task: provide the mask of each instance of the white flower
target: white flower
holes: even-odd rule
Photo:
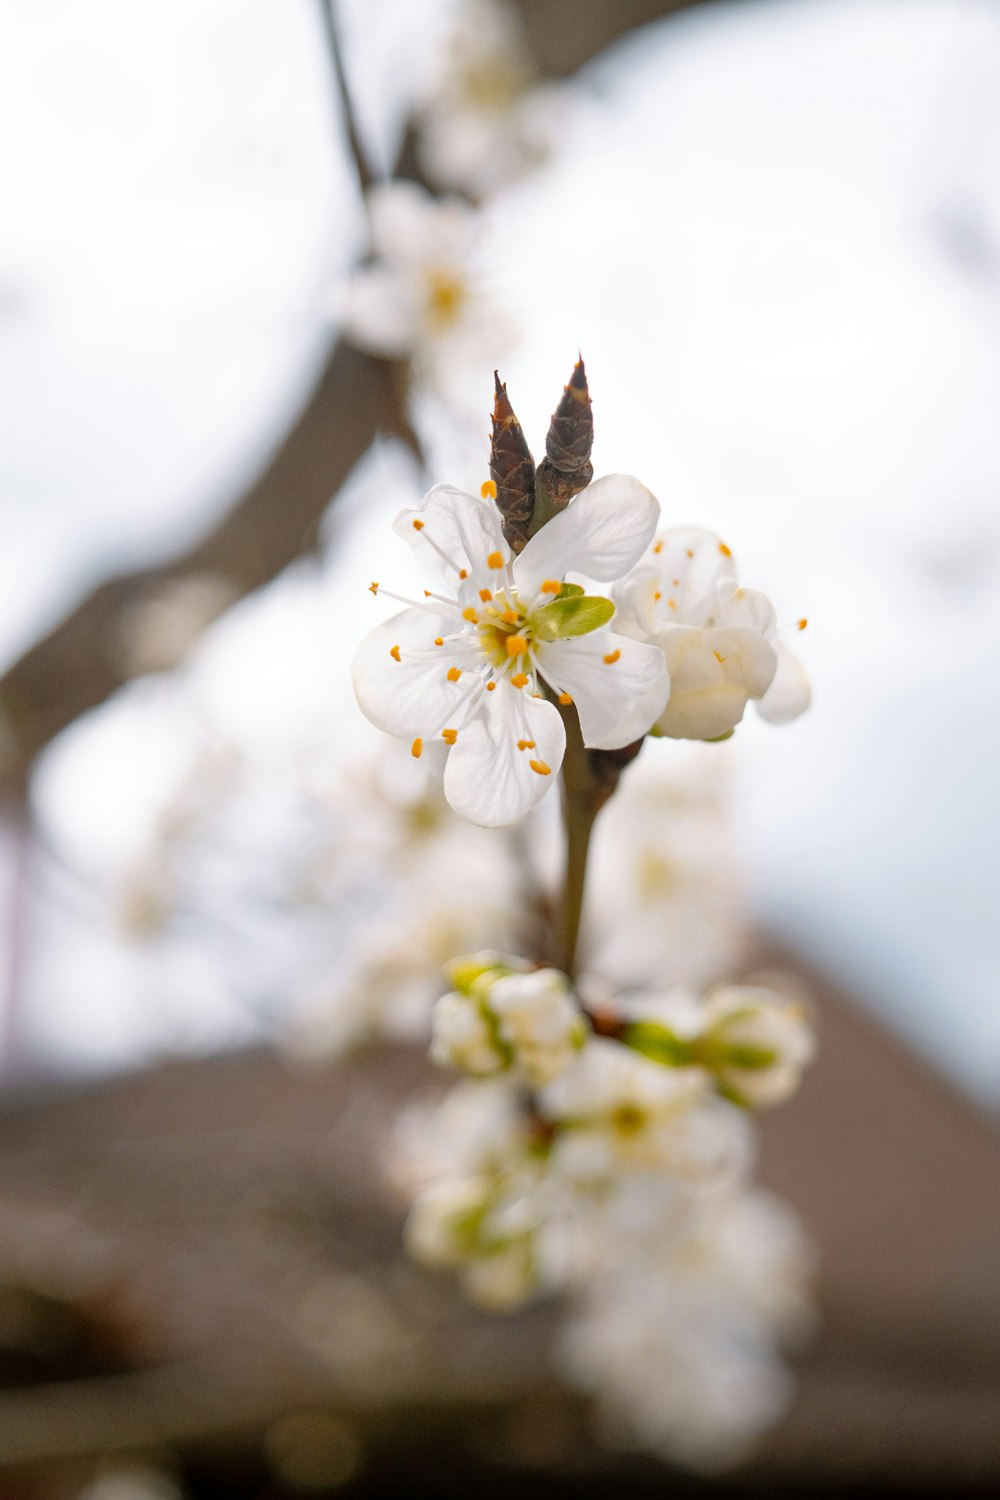
[[[419,508],[401,511],[393,529],[447,574],[453,593],[426,591],[423,599],[373,630],[360,645],[353,663],[354,687],[361,709],[376,726],[412,741],[412,754],[419,756],[425,743],[438,739],[450,747],[444,775],[444,794],[454,810],[484,827],[514,823],[541,799],[562,764],[565,730],[558,709],[541,695],[543,683],[565,703],[575,702],[586,746],[615,749],[642,737],[665,706],[669,685],[661,650],[604,629],[615,610],[610,601],[589,596],[565,579],[571,571],[605,582],[624,576],[653,535],[659,508],[655,497],[634,478],[614,474],[596,481],[537,533],[513,560],[494,505],[442,484],[429,492]]]
[[[475,961],[455,961],[453,977],[467,969],[470,979],[456,991],[443,996],[434,1006],[431,1057],[436,1063],[458,1067],[475,1075],[489,1075],[510,1069],[533,1088],[551,1082],[569,1064],[587,1034],[583,1017],[570,994],[566,977],[553,969],[511,973],[503,961],[486,954],[489,965],[479,969]]]
[[[565,129],[567,105],[565,88],[535,86],[533,62],[518,17],[510,5],[495,4],[492,0],[463,0],[448,45],[444,69],[418,113],[417,153],[428,177],[436,183],[458,187],[478,197],[508,183],[545,159],[560,126]]]
[[[673,528],[658,537],[640,566],[614,591],[621,629],[638,639],[653,641],[663,651],[671,683],[670,699],[655,728],[668,737],[712,740],[727,736],[741,720],[748,700],[756,700],[759,714],[771,723],[787,723],[805,710],[810,702],[809,685],[800,664],[778,635],[773,606],[764,594],[738,586],[736,568],[729,548],[712,533],[692,528]]]
[[[803,1068],[812,1060],[815,1052],[815,1035],[802,1008],[765,989],[728,985],[715,991],[708,999],[700,1050],[705,1065],[711,1067],[724,1091],[744,1106],[761,1107],[782,1103],[798,1088]]]
[[[729,1168],[744,1147],[737,1112],[713,1107],[706,1097],[706,1081],[698,1069],[671,1069],[645,1059],[616,1042],[596,1037],[561,1076],[540,1094],[542,1114],[555,1125],[554,1161],[569,1178],[582,1182],[613,1182],[621,1172],[674,1172],[682,1176],[701,1177]]]
[[[510,344],[510,328],[485,297],[476,268],[476,214],[458,200],[438,200],[414,182],[395,181],[375,186],[367,196],[372,260],[355,271],[347,288],[343,317],[344,334],[355,344],[375,354],[394,358],[425,357],[437,346],[492,354]]]
[[[495,1312],[511,1310],[523,1304],[548,1284],[544,1257],[539,1255],[536,1240],[542,1217],[542,1206],[536,1195],[537,1182],[528,1174],[504,1180],[482,1176],[447,1179],[430,1184],[414,1200],[403,1231],[407,1252],[417,1261],[431,1268],[457,1271],[468,1297]]]

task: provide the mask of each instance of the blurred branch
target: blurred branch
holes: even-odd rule
[[[221,585],[219,609],[274,578],[293,559],[314,547],[319,520],[352,469],[380,433],[394,433],[413,441],[405,409],[405,387],[398,368],[336,343],[310,399],[259,479],[215,528],[189,550],[158,566],[120,575],[99,586],[0,678],[0,790],[21,790],[35,755],[80,714],[99,704],[140,670],[126,646],[136,609],[186,580],[208,579]],[[615,6],[574,0],[516,0],[542,72],[552,75],[567,75],[629,29],[682,8],[677,0],[624,0]],[[346,88],[342,86],[346,125],[363,183],[369,171],[356,132]],[[342,81],[343,70],[332,13],[324,0],[335,70]]]
[[[342,108],[345,132],[361,190],[366,193],[375,182],[362,141],[345,67],[333,0],[320,0],[320,9],[333,72]]]

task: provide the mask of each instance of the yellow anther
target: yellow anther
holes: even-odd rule
[[[401,661],[400,647],[397,643],[390,648],[390,656],[397,662]]]
[[[695,556],[695,552],[690,549],[686,549],[686,554],[689,559],[693,560]]]
[[[654,601],[658,601],[662,598],[662,594],[660,590],[656,590],[654,593]]]
[[[552,579],[547,579],[542,582],[539,590],[543,593],[548,593],[556,596],[560,594],[562,589],[562,585],[560,581]]]
[[[482,588],[479,592],[479,597],[483,603],[487,603],[491,601],[493,596],[492,591],[487,588]]]
[[[497,496],[497,487],[494,481],[491,479],[483,482],[481,486],[481,496],[484,500],[489,499],[495,500]]]
[[[433,597],[432,591],[425,589],[423,591],[425,598],[429,598]]]
[[[673,598],[669,598],[667,602],[669,608],[676,611],[678,607],[677,601]]]
[[[506,637],[505,644],[505,648],[509,657],[516,657],[526,653],[529,648],[529,642],[523,635],[517,634],[512,634]]]
[[[414,529],[418,531],[424,529],[425,522],[419,519],[414,519],[412,523]]]
[[[511,625],[515,625],[519,623],[519,616],[515,610],[507,609],[502,612],[501,617],[504,623]]]
[[[717,651],[713,651],[713,655],[719,664],[723,664],[725,662],[726,658],[721,654]]]
[[[454,683],[459,681],[461,674],[461,670],[455,666],[449,668],[447,675],[447,680]]]
[[[681,587],[681,580],[675,578],[672,582],[673,587],[677,588]]]
[[[436,637],[434,641],[435,646],[443,646],[445,640],[441,637]]]
[[[473,624],[478,623],[478,613],[470,606],[461,612],[463,618]]]
[[[808,625],[808,618],[801,618],[796,622],[798,631],[801,631],[806,629]]]
[[[487,564],[491,569],[497,570],[504,568],[504,560],[502,554],[498,551],[493,551],[488,555]]]
[[[728,558],[732,558],[732,553],[729,547],[724,543],[720,541],[718,549],[722,555]]]
[[[495,681],[489,681],[486,685],[486,690],[490,692],[495,691],[497,685]]]
[[[373,595],[377,595],[379,588],[379,583],[376,581],[372,581],[369,586],[369,590]]]
[[[525,673],[517,673],[510,678],[511,685],[516,688],[522,688],[528,684],[529,678]]]
[[[662,550],[664,544],[662,540],[657,540],[654,544],[652,549],[654,554],[658,555]]]
[[[460,580],[465,580],[468,576],[468,570],[463,568],[459,569],[459,576]]]
[[[561,692],[558,696],[558,702],[564,706],[571,706],[574,700],[568,692]]]
[[[422,739],[418,737],[412,742],[411,749],[411,755],[415,758],[419,758],[422,752],[423,747],[423,743]]]
[[[529,763],[530,768],[539,775],[546,776],[551,774],[551,769],[549,765],[543,761],[531,759]]]
[[[615,650],[603,656],[603,661],[607,664],[614,664],[620,659],[621,653],[620,649],[615,649]]]
[[[536,742],[532,740],[522,739],[517,742],[517,747],[519,751],[523,751],[527,749],[532,749],[536,748]]]
[[[455,744],[458,734],[458,730],[453,728],[445,728],[442,732],[442,739],[450,746]]]

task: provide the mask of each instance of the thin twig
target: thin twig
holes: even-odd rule
[[[333,0],[319,0],[321,13],[335,82],[341,107],[344,127],[349,147],[354,163],[360,189],[364,195],[373,187],[377,179],[370,166],[362,141],[357,118],[347,77]]]

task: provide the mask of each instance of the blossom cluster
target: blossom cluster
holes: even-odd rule
[[[753,1142],[748,1110],[788,1098],[813,1052],[812,1028],[802,1010],[762,987],[727,986],[701,999],[686,994],[629,999],[589,1012],[561,973],[490,952],[455,961],[448,974],[454,987],[435,1006],[432,1058],[468,1074],[434,1108],[403,1120],[394,1171],[411,1200],[405,1238],[412,1256],[429,1267],[454,1273],[471,1299],[495,1311],[509,1311],[538,1296],[560,1290],[572,1298],[562,1341],[562,1359],[570,1378],[607,1401],[607,1417],[635,1438],[699,1461],[714,1460],[769,1420],[786,1385],[772,1345],[805,1320],[809,1253],[789,1214],[749,1186]],[[721,1399],[732,1382],[747,1384],[747,1400]],[[662,1372],[675,1392],[649,1387],[651,1371]],[[633,1343],[654,1351],[638,1370]],[[716,1326],[706,1338],[700,1324],[710,1312]]]
[[[575,706],[585,747],[616,750],[653,734],[707,741],[730,736],[751,700],[775,723],[799,715],[810,701],[806,676],[777,631],[774,608],[763,594],[740,586],[731,549],[709,532],[680,527],[656,534],[661,509],[654,495],[634,477],[613,474],[596,480],[542,527],[515,557],[504,536],[490,481],[479,498],[442,484],[430,490],[419,507],[402,511],[393,526],[434,572],[445,574],[444,590],[425,587],[423,599],[406,601],[373,580],[371,590],[409,605],[364,638],[353,661],[354,687],[362,710],[376,726],[408,740],[416,757],[435,739],[449,748],[444,778],[445,797],[458,813],[487,827],[517,822],[542,798],[562,762],[567,737],[558,707]],[[589,588],[612,584],[610,598]]]

